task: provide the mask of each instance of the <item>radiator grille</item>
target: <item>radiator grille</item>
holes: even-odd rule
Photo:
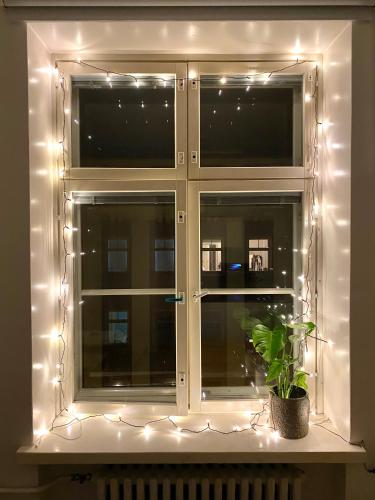
[[[115,469],[105,477],[98,478],[98,500],[301,500],[301,485],[303,473],[293,466],[279,465],[256,465],[252,464],[224,465],[192,465],[130,465]]]

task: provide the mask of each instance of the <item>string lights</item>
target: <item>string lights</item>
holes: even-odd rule
[[[61,164],[58,168],[62,195],[62,213],[60,219],[62,227],[62,267],[59,296],[60,316],[61,328],[52,332],[51,337],[58,342],[58,361],[56,365],[56,375],[51,382],[57,387],[59,398],[58,410],[48,430],[44,428],[35,431],[35,445],[38,446],[42,438],[49,433],[54,433],[65,439],[78,439],[82,434],[82,423],[90,419],[104,418],[108,422],[143,430],[146,438],[154,431],[153,426],[162,422],[168,422],[172,427],[172,432],[198,434],[205,432],[210,432],[227,435],[249,431],[259,436],[267,429],[271,430],[273,438],[280,439],[273,426],[269,424],[269,403],[259,400],[262,406],[260,410],[249,414],[249,422],[244,426],[235,425],[232,430],[222,430],[214,426],[208,420],[205,426],[196,429],[185,427],[180,427],[175,421],[175,417],[167,416],[148,421],[143,424],[134,424],[127,420],[121,415],[109,416],[103,413],[87,414],[75,414],[72,407],[67,407],[64,390],[65,372],[66,338],[65,338],[68,313],[72,308],[69,304],[68,261],[75,256],[74,252],[68,248],[68,236],[78,229],[68,223],[68,208],[72,202],[67,183],[66,136],[66,83],[64,74],[57,70],[57,80],[62,96],[62,133],[61,140],[57,143],[60,152]],[[312,251],[316,234],[316,225],[319,215],[319,207],[316,197],[316,183],[318,160],[318,128],[320,124],[318,117],[318,102],[319,98],[318,71],[316,66],[313,84],[313,91],[306,95],[306,103],[312,102],[314,107],[314,124],[311,141],[312,145],[312,154],[310,160],[310,210],[309,214],[310,224],[310,230],[307,248],[300,249],[303,255],[307,255],[306,272],[299,277],[305,292],[297,297],[303,303],[304,309],[298,318],[288,319],[292,322],[297,321],[300,317],[309,318],[312,310],[311,301],[312,292],[311,288],[313,280],[312,273]],[[106,81],[112,87],[113,77],[121,77],[130,79],[137,88],[144,82],[161,81],[164,87],[169,83],[178,81],[172,78],[137,76],[131,74],[116,72],[92,64],[77,58],[73,63],[98,71],[104,75]],[[258,76],[266,84],[275,73],[279,73],[310,61],[298,59],[287,66],[265,73],[254,73],[246,77],[252,84]],[[243,87],[244,77],[224,76],[220,80],[221,85],[241,79]],[[79,424],[79,431],[78,435],[71,436],[72,426]],[[313,338],[332,346],[332,341],[322,339],[319,335]],[[330,432],[334,432],[323,426],[325,420],[315,424]],[[197,80],[194,74],[183,80]],[[68,436],[59,433],[63,429],[68,430]],[[245,88],[248,93],[251,86],[246,82]],[[164,106],[168,108],[168,101],[164,100]],[[237,102],[237,112],[242,108]],[[218,89],[218,95],[222,95],[222,89]],[[144,109],[145,103],[141,101],[140,105]],[[58,422],[60,417],[65,422]],[[121,108],[120,99],[117,105]],[[82,299],[78,305],[84,304]],[[303,351],[308,348],[305,344]],[[285,277],[286,271],[281,273]],[[79,120],[74,120],[77,125]],[[93,139],[89,134],[88,139]]]

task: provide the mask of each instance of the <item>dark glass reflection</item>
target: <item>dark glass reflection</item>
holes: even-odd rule
[[[256,353],[252,343],[245,331],[241,329],[241,316],[244,309],[248,310],[252,316],[262,320],[271,315],[276,315],[285,319],[291,319],[293,312],[293,298],[289,295],[235,295],[227,296],[211,295],[202,298],[201,303],[202,395],[202,399],[241,398],[259,397],[264,392],[266,367],[261,357]]]
[[[249,80],[238,80],[229,79],[225,85],[218,80],[203,76],[200,93],[200,167],[221,167],[288,166],[301,164],[301,149],[302,127],[301,112],[297,117],[294,108],[297,104],[301,109],[301,82],[287,84],[283,84],[274,76],[266,86],[261,82],[250,84]]]
[[[77,199],[80,212],[81,265],[82,279],[82,289],[145,288],[175,288],[175,208],[173,194],[159,195],[147,194],[100,197],[95,195]]]
[[[155,168],[159,167],[171,168],[175,166],[174,117],[174,83],[169,83],[167,87],[162,86],[160,82],[147,84],[142,82],[138,88],[132,83],[123,84],[115,83],[111,88],[108,84],[91,86],[83,88],[78,87],[77,91],[79,102],[79,117],[74,118],[72,122],[73,135],[79,127],[79,159],[81,167],[100,167]]]
[[[294,222],[298,223],[300,196],[271,196],[240,194],[203,194],[201,198],[201,288],[292,288],[295,261],[299,255],[295,248],[298,244],[298,236],[294,229]]]
[[[82,348],[83,388],[120,387],[175,387],[176,379],[175,305],[166,302],[164,296],[83,296],[83,304],[81,304],[82,328]]]

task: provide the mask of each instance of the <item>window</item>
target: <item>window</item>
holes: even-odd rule
[[[125,344],[129,342],[128,334],[128,311],[109,311],[108,318],[108,342],[106,343],[113,344],[118,344],[116,343]]]
[[[154,268],[155,272],[159,273],[164,272],[174,272],[174,239],[154,239]]]
[[[144,62],[108,62],[106,71],[80,70],[73,64],[69,97],[71,107],[69,185],[74,201],[73,209],[74,283],[75,399],[81,401],[142,404],[156,414],[185,414],[189,411],[224,411],[228,408],[246,409],[249,400],[264,397],[266,369],[240,323],[243,312],[255,318],[277,315],[290,319],[300,313],[301,273],[304,265],[302,252],[303,226],[309,181],[305,171],[306,155],[303,139],[309,134],[303,92],[307,85],[309,69],[298,66],[295,72],[270,74],[271,62],[250,71],[248,62],[203,62],[198,63]]]
[[[220,272],[222,269],[222,243],[220,239],[212,240],[202,239],[202,272]]]
[[[128,264],[127,239],[109,239],[108,242],[108,272],[127,272]]]
[[[249,271],[255,272],[260,271],[264,272],[269,270],[271,264],[269,263],[271,262],[269,250],[269,239],[259,239],[255,240],[250,238],[249,243],[249,262],[248,260]]]

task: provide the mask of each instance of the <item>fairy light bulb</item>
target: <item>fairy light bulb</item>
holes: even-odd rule
[[[108,82],[112,81],[111,80],[111,79],[108,72],[107,71],[106,80]]]
[[[226,84],[227,80],[227,78],[226,77],[222,77],[220,80],[221,85],[222,84]]]
[[[152,431],[151,427],[147,425],[146,425],[143,430],[144,436],[147,438],[151,435]]]

